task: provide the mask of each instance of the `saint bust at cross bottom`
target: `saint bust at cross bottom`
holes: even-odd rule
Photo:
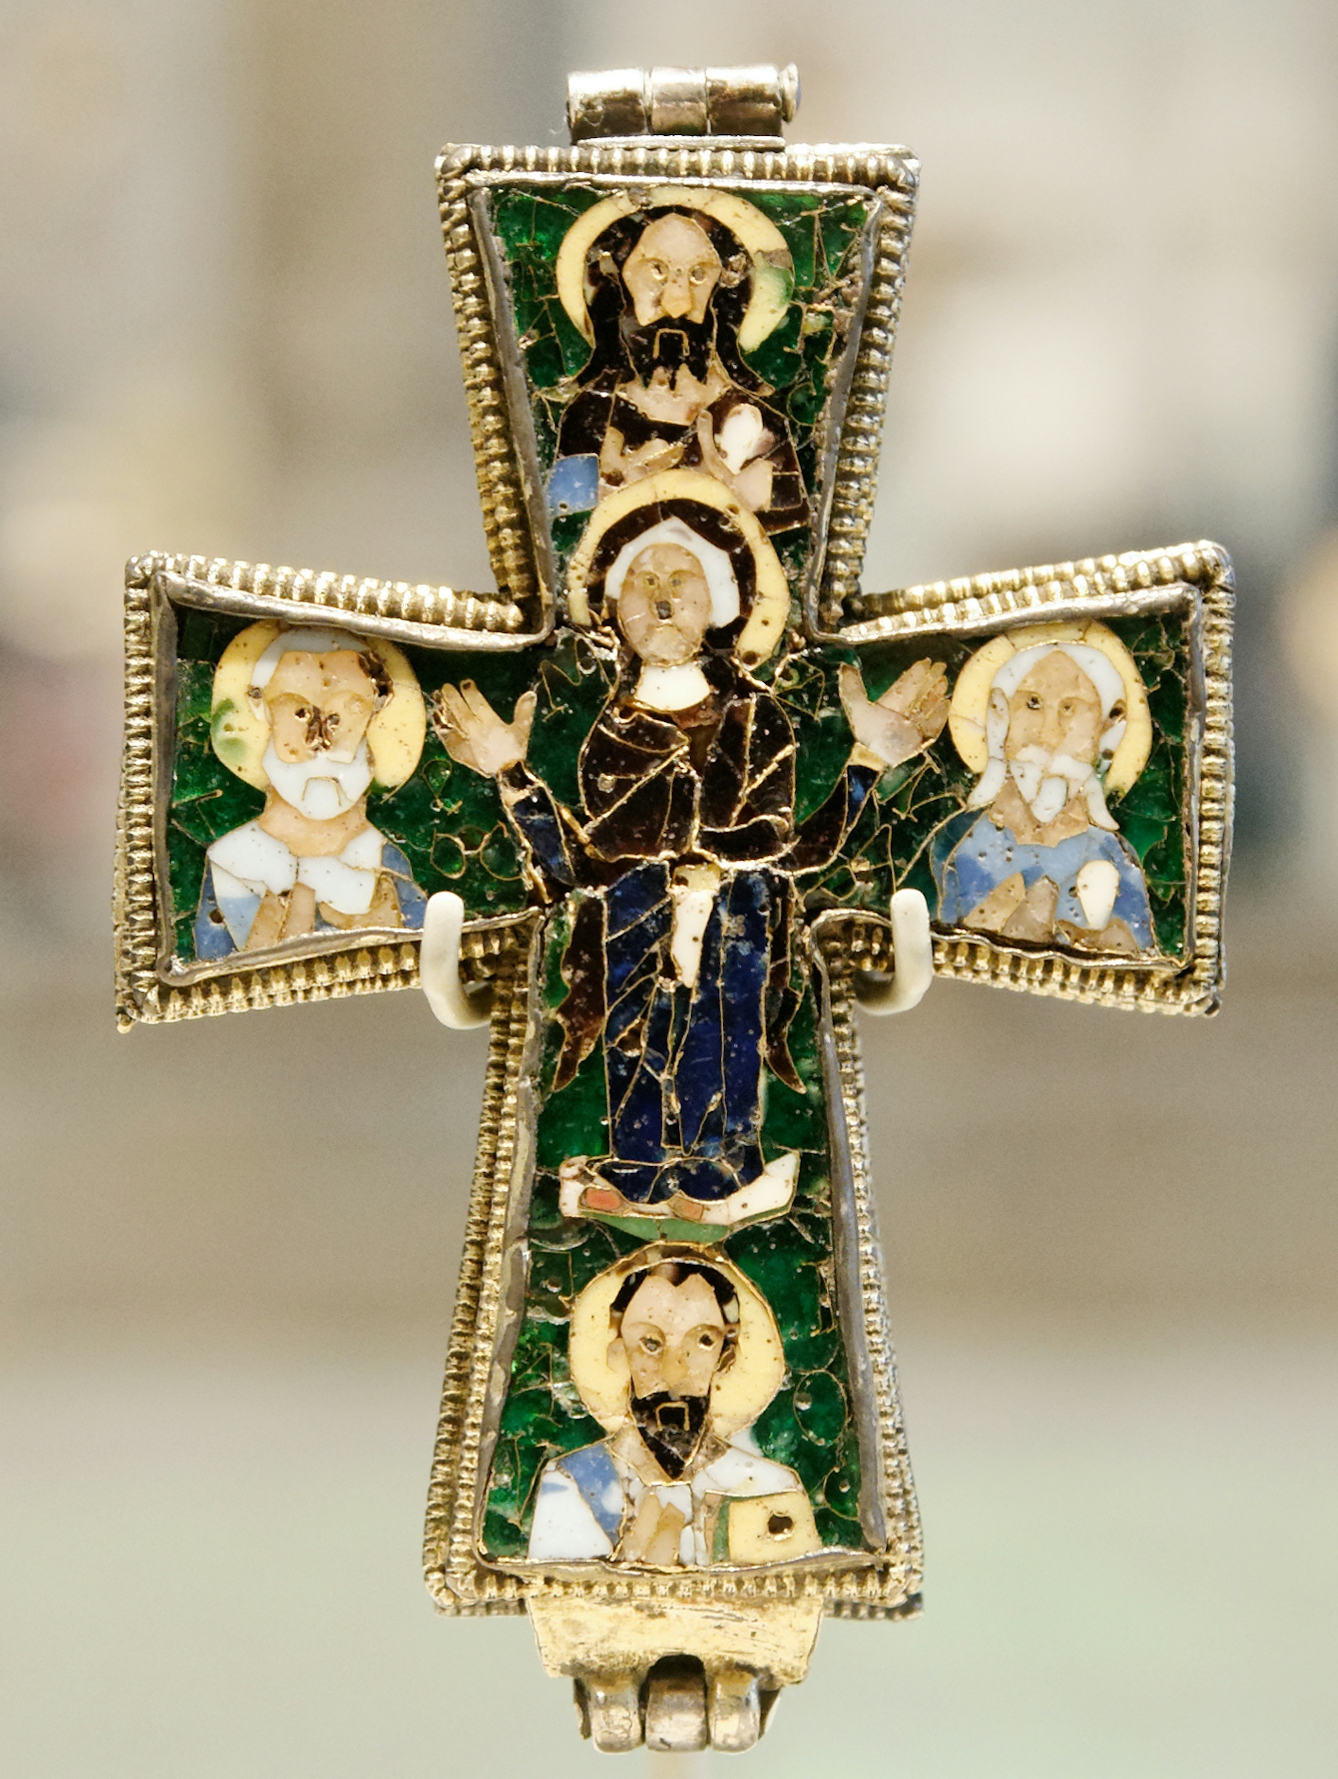
[[[570,1374],[587,1412],[607,1429],[605,1438],[549,1459],[541,1474],[527,1554],[530,1561],[585,1562],[595,1559],[653,1568],[776,1562],[813,1553],[821,1548],[811,1504],[797,1471],[762,1454],[752,1427],[786,1378],[783,1344],[771,1308],[739,1268],[694,1246],[656,1243],[623,1259],[591,1281],[571,1309]]]
[[[764,1159],[760,1145],[765,1067],[798,1088],[786,1036],[801,998],[792,985],[802,877],[832,862],[881,774],[932,744],[949,708],[942,668],[917,662],[874,704],[867,697],[857,668],[841,669],[841,698],[856,742],[827,801],[800,822],[795,817],[796,737],[782,704],[754,672],[786,635],[790,595],[779,560],[755,516],[709,477],[682,470],[647,479],[601,504],[569,571],[568,615],[609,652],[614,687],[579,752],[583,812],[562,807],[524,760],[536,698],[525,693],[505,723],[470,682],[443,688],[433,718],[445,748],[458,763],[496,778],[509,819],[525,845],[532,870],[554,899],[576,891],[572,930],[561,970],[569,992],[556,1013],[563,1033],[552,1090],[564,1087],[603,1036],[610,1132],[607,1154],[569,1156],[559,1170],[563,1214],[668,1219],[725,1227],[782,1211],[793,1198],[799,1165],[794,1152]]]

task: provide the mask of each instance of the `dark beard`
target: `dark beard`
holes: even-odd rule
[[[686,318],[677,319],[662,317],[642,328],[627,329],[624,334],[624,342],[634,373],[644,383],[649,383],[655,371],[661,367],[665,369],[672,384],[680,368],[686,368],[699,382],[704,381],[710,366],[715,330],[712,318],[697,324]]]
[[[709,1397],[680,1397],[664,1390],[645,1397],[631,1396],[630,1405],[632,1416],[643,1440],[667,1476],[677,1481],[695,1453],[704,1428]]]

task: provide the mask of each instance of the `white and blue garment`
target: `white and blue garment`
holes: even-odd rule
[[[1010,828],[998,825],[988,813],[967,810],[948,821],[931,842],[930,861],[938,891],[937,921],[945,926],[960,925],[1002,883],[1020,872],[1027,890],[1043,878],[1049,878],[1059,890],[1054,919],[1082,929],[1091,930],[1077,890],[1077,878],[1084,865],[1099,860],[1114,864],[1120,881],[1111,917],[1123,921],[1141,950],[1155,950],[1150,906],[1142,867],[1131,847],[1120,835],[1094,825],[1051,846],[1022,842]]]
[[[797,1472],[759,1454],[745,1429],[708,1464],[688,1478],[647,1484],[605,1439],[550,1461],[542,1471],[527,1555],[533,1561],[580,1561],[613,1557],[625,1524],[629,1525],[646,1493],[654,1493],[662,1506],[675,1506],[685,1522],[680,1536],[679,1561],[686,1566],[707,1565],[712,1559],[706,1545],[706,1502],[803,1491]]]
[[[360,831],[337,856],[297,857],[286,843],[251,821],[221,836],[208,849],[201,899],[194,930],[196,958],[210,962],[244,948],[266,892],[284,896],[300,882],[313,890],[317,905],[316,932],[337,930],[318,913],[322,903],[353,919],[369,912],[381,877],[387,874],[394,885],[402,927],[416,930],[422,927],[426,896],[413,880],[412,869],[404,853],[370,824]]]

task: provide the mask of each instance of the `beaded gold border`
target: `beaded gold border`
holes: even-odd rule
[[[858,591],[858,576],[873,510],[879,445],[919,176],[919,161],[902,147],[791,146],[766,149],[711,143],[695,144],[629,140],[544,148],[450,145],[437,160],[441,217],[452,286],[484,524],[495,577],[539,634],[554,623],[557,602],[535,539],[542,520],[542,493],[533,486],[511,418],[507,389],[519,370],[510,341],[504,347],[489,293],[490,255],[480,236],[469,198],[498,174],[544,182],[578,176],[602,183],[719,183],[740,189],[778,183],[845,185],[869,189],[882,201],[848,396],[841,419],[818,591],[806,601],[805,624],[816,637],[832,634]]]
[[[505,386],[513,370],[500,349],[469,204],[471,174],[490,171],[606,177],[615,180],[848,183],[876,189],[884,203],[849,396],[841,423],[819,588],[804,614],[814,638],[858,644],[946,629],[969,633],[1019,621],[1105,610],[1133,611],[1183,596],[1195,600],[1202,684],[1189,787],[1196,811],[1191,963],[1180,973],[1078,963],[954,936],[935,940],[937,973],[1068,998],[1172,1011],[1215,1012],[1222,980],[1221,911],[1231,823],[1230,562],[1217,545],[1184,546],[876,594],[862,593],[857,579],[873,510],[878,448],[919,168],[904,150],[593,141],[568,149],[447,148],[438,163],[439,188],[485,528],[499,594],[489,596],[186,557],[139,557],[126,571],[126,749],[118,814],[115,892],[118,1022],[168,1020],[417,985],[417,948],[412,942],[352,945],[301,958],[221,970],[181,986],[162,980],[161,832],[172,729],[163,707],[162,617],[171,597],[269,616],[316,610],[366,630],[442,647],[523,647],[553,626],[557,605],[535,555],[534,499],[510,425]],[[519,1613],[535,1592],[600,1600],[791,1599],[821,1593],[828,1610],[845,1616],[894,1617],[916,1610],[921,1563],[920,1530],[906,1454],[870,1195],[858,1044],[852,1013],[855,972],[891,963],[888,924],[872,917],[840,916],[822,931],[855,1208],[858,1289],[876,1402],[883,1511],[890,1527],[887,1551],[851,1566],[773,1573],[530,1581],[478,1563],[475,1537],[482,1438],[504,1292],[518,1146],[528,1141],[519,1085],[534,1026],[529,981],[536,919],[474,927],[465,938],[466,973],[497,983],[483,1114],[431,1485],[425,1553],[428,1582],[443,1612]]]
[[[165,703],[164,620],[172,603],[197,604],[259,617],[315,614],[398,640],[447,648],[513,646],[517,608],[437,589],[187,557],[135,558],[127,567],[125,650],[125,736],[114,886],[117,1024],[169,1021],[418,985],[416,940],[325,940],[300,956],[173,970],[165,941],[167,885],[163,843],[173,718]],[[924,634],[992,632],[1014,622],[1192,606],[1199,682],[1189,750],[1190,961],[1178,972],[1132,963],[1087,962],[953,934],[935,939],[935,970],[939,974],[1043,995],[1146,1010],[1210,1014],[1219,1008],[1225,968],[1221,921],[1232,817],[1231,634],[1234,599],[1231,561],[1219,545],[1204,543],[1003,572],[860,598],[860,616],[837,634],[851,646]],[[828,917],[858,967],[884,970],[890,961],[890,928],[876,916]],[[467,968],[487,974],[505,923],[472,924],[463,941]]]
[[[478,1145],[428,1498],[424,1548],[425,1580],[441,1612],[454,1616],[521,1613],[531,1598],[604,1601],[754,1602],[821,1597],[829,1614],[857,1617],[902,1617],[917,1611],[922,1562],[920,1528],[905,1442],[868,1173],[862,1077],[849,966],[829,967],[829,998],[843,1112],[849,1137],[849,1179],[833,1189],[850,1191],[855,1225],[856,1331],[870,1359],[872,1443],[886,1544],[866,1554],[837,1551],[755,1574],[736,1568],[661,1575],[619,1574],[600,1565],[597,1574],[581,1575],[586,1565],[528,1574],[480,1560],[478,1540],[497,1412],[508,1381],[505,1346],[525,1258],[523,1231],[516,1227],[529,1160],[529,1129],[522,1089],[536,1026],[531,981],[536,926],[527,945],[513,928],[495,974],[496,991]]]
[[[126,570],[124,739],[113,890],[117,1026],[173,1021],[418,986],[418,942],[387,934],[316,939],[298,954],[180,967],[172,955],[165,833],[174,737],[174,606],[195,605],[255,617],[309,621],[315,615],[365,633],[437,647],[474,649],[509,644],[520,616],[508,603],[434,588],[192,557],[156,554],[133,559]],[[472,925],[463,942],[466,966],[481,979],[489,974],[502,942],[505,921]]]
[[[1141,611],[1185,608],[1191,616],[1195,680],[1191,693],[1184,802],[1189,873],[1188,960],[1182,969],[1151,968],[1138,960],[1089,962],[958,934],[934,936],[935,973],[1041,995],[1148,1011],[1210,1015],[1219,1011],[1225,974],[1222,916],[1231,842],[1234,790],[1231,663],[1235,581],[1230,557],[1220,544],[1203,542],[981,575],[878,595],[860,595],[857,620],[840,631],[841,640],[852,645],[941,633],[996,633],[1011,623],[1136,614]],[[890,925],[872,916],[833,917],[833,930],[842,932],[857,967],[887,969],[890,957]]]

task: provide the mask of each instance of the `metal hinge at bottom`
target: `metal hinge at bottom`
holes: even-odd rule
[[[528,1606],[546,1671],[572,1678],[581,1729],[602,1752],[624,1752],[644,1745],[658,1752],[745,1751],[758,1742],[781,1688],[805,1678],[824,1606],[820,1594],[800,1598],[694,1604],[664,1598],[625,1603],[567,1597],[531,1597]]]

